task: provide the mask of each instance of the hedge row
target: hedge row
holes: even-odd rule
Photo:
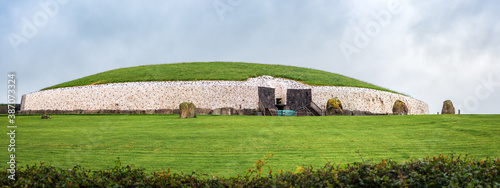
[[[380,187],[439,187],[443,186],[476,187],[500,187],[500,159],[487,158],[478,161],[469,156],[440,155],[436,157],[428,157],[421,159],[411,160],[400,164],[391,160],[383,160],[379,163],[354,163],[341,166],[328,163],[323,167],[316,169],[312,167],[298,167],[295,172],[287,171],[281,171],[262,175],[264,165],[271,154],[258,161],[245,175],[226,178],[193,173],[187,174],[170,173],[170,170],[160,172],[146,173],[144,169],[121,165],[119,159],[115,163],[114,168],[103,170],[87,170],[78,165],[71,169],[63,169],[41,164],[18,169],[16,173],[16,182],[8,179],[8,173],[6,169],[1,172],[0,185],[4,187],[103,187],[242,187]]]

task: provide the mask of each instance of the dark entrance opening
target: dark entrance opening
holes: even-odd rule
[[[278,110],[284,110],[284,109],[286,105],[282,103],[282,98],[276,98],[276,105],[274,106],[276,106]]]

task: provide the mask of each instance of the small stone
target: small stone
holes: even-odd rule
[[[327,109],[326,114],[329,115],[343,115],[344,113],[343,108],[341,102],[338,98],[339,97],[335,97],[333,98],[328,100],[327,103]]]
[[[43,114],[41,118],[42,119],[51,119],[51,117],[49,115],[45,114]]]
[[[195,111],[196,113],[196,108],[194,104],[192,103],[184,102],[179,105],[180,114],[180,118],[195,118],[196,116]]]
[[[393,106],[393,114],[396,115],[407,115],[408,113],[408,109],[405,103],[400,100],[396,100]]]
[[[450,101],[452,100],[447,100],[443,102],[443,105],[441,114],[455,114],[455,109],[452,102]]]

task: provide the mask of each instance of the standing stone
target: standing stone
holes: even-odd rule
[[[329,115],[343,115],[344,113],[342,105],[340,100],[336,97],[335,98],[329,99],[327,102],[327,109],[326,114]]]
[[[408,113],[408,109],[405,103],[400,100],[396,100],[393,106],[393,109],[392,110],[394,115],[407,115]]]
[[[180,118],[195,118],[196,116],[195,111],[196,113],[196,108],[194,104],[192,103],[191,103],[184,102],[180,104],[179,107]]]
[[[455,114],[455,109],[452,102],[450,101],[452,100],[447,100],[443,102],[443,105],[441,114]]]

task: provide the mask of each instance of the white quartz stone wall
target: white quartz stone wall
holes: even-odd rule
[[[314,86],[312,89],[312,99],[321,109],[325,109],[327,100],[337,96],[341,102],[344,109],[354,111],[352,110],[366,111],[379,114],[392,113],[392,109],[395,101],[399,99],[407,105],[408,109],[408,114],[428,114],[428,105],[422,101],[409,97],[389,92],[363,88],[343,87],[321,86]]]
[[[23,96],[22,110],[145,110],[168,109],[177,109],[179,104],[183,102],[193,102],[197,108],[215,109],[219,108],[258,109],[258,86],[276,88],[276,97],[281,97],[286,104],[286,89],[312,89],[312,99],[320,108],[325,109],[328,98],[339,97],[345,110],[351,110],[368,111],[374,113],[392,113],[392,106],[397,99],[406,103],[409,109],[409,114],[428,114],[428,106],[423,102],[407,96],[371,89],[348,87],[322,86],[310,86],[296,81],[268,76],[263,76],[255,78],[251,78],[246,81],[182,81],[118,83],[75,87],[63,88],[34,92]]]
[[[164,84],[160,83],[135,83],[113,84],[55,89],[31,93],[24,96],[24,100],[22,106],[22,110],[99,110],[103,109],[114,110],[145,110],[168,109],[177,109],[179,104],[183,102],[193,102],[197,108],[202,108],[213,109],[218,108],[255,109],[258,105],[258,88],[254,86],[237,85],[191,84]]]

